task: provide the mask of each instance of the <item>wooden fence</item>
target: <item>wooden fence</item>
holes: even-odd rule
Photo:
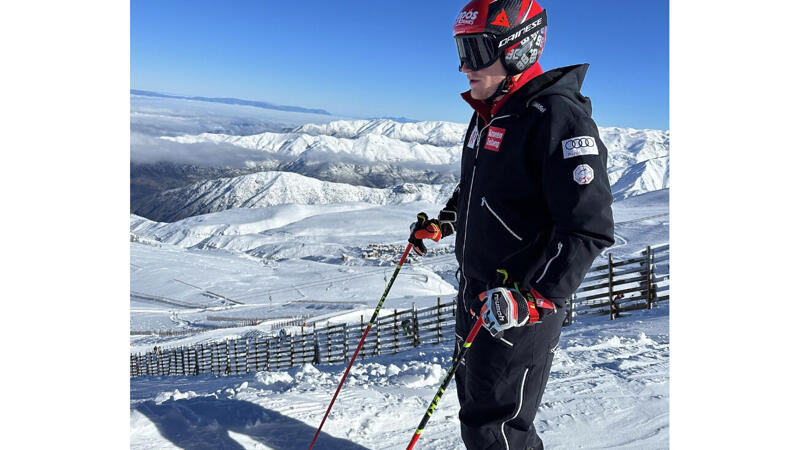
[[[334,363],[346,361],[359,342],[366,326],[362,315],[361,324],[337,324],[324,327],[301,327],[301,332],[293,336],[266,337],[255,339],[241,339],[197,344],[193,346],[153,350],[143,354],[133,354],[130,358],[131,377],[143,375],[195,375],[207,373],[220,374],[237,374],[265,370],[279,370],[305,363]],[[379,317],[366,340],[359,355],[363,359],[373,356],[395,353],[429,343],[440,343],[451,333],[455,323],[455,302],[443,303],[437,298],[437,305],[427,308],[398,311]]]
[[[574,317],[581,314],[598,313],[608,314],[611,320],[618,318],[621,312],[642,309],[652,309],[657,302],[669,300],[669,244],[649,246],[636,257],[622,260],[614,260],[612,253],[607,254],[605,263],[592,267],[570,300],[568,307],[571,312],[568,316],[565,325],[571,324]]]
[[[211,342],[176,348],[160,349],[130,356],[130,376],[153,375],[237,374],[267,370],[279,370],[306,363],[340,363],[348,360],[358,343],[366,326],[363,315],[360,324],[336,324],[323,327],[301,327],[300,333],[290,336],[252,338]],[[635,258],[615,261],[612,254],[607,255],[607,262],[591,268],[584,281],[568,303],[569,310],[564,326],[571,325],[575,316],[592,313],[607,314],[613,321],[623,311],[651,308],[659,302],[669,300],[669,245],[648,248]],[[455,324],[455,301],[443,303],[437,298],[437,305],[428,308],[403,310],[379,317],[366,339],[359,356],[362,360],[372,356],[392,354],[422,345],[451,340]]]

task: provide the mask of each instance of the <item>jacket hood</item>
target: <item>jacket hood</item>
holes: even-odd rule
[[[589,64],[579,64],[553,69],[544,73],[533,79],[520,88],[510,100],[509,104],[523,101],[523,106],[527,106],[536,98],[553,95],[560,95],[570,100],[586,112],[589,117],[592,111],[590,98],[582,95],[580,91],[588,69]]]

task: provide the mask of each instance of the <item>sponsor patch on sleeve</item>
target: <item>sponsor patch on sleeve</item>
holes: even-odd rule
[[[562,142],[563,157],[566,159],[578,156],[589,155],[599,155],[595,139],[590,136],[580,136],[564,140]]]
[[[473,128],[468,141],[467,146],[469,148],[474,149],[478,133],[477,130],[477,126],[473,127]]]
[[[594,172],[592,168],[587,164],[580,164],[574,169],[573,173],[573,177],[574,181],[580,185],[585,185],[590,183],[594,178]]]

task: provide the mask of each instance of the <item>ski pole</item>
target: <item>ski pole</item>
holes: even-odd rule
[[[381,298],[364,332],[346,369],[331,401],[310,445],[309,450],[312,449],[338,395],[361,348],[365,341],[365,339],[376,320],[380,310],[394,282],[412,247],[410,242],[406,248],[392,276],[389,281]]]
[[[469,334],[463,345],[461,350],[455,358],[452,365],[429,406],[425,414],[419,424],[406,450],[410,450],[414,447],[427,423],[439,403],[461,360],[470,348],[472,343],[483,324],[483,318],[479,317]]]

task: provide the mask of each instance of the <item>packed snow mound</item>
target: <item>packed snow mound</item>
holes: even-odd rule
[[[398,204],[416,201],[443,204],[452,194],[456,184],[433,185],[418,183],[407,183],[391,188],[382,189],[328,182],[293,173],[269,171],[231,178],[224,178],[193,184],[184,188],[167,190],[150,197],[148,202],[141,205],[137,210],[138,214],[147,217],[157,217],[163,221],[173,221],[192,216],[236,208],[253,208],[287,204],[315,205],[354,202],[361,202],[376,205]]]

